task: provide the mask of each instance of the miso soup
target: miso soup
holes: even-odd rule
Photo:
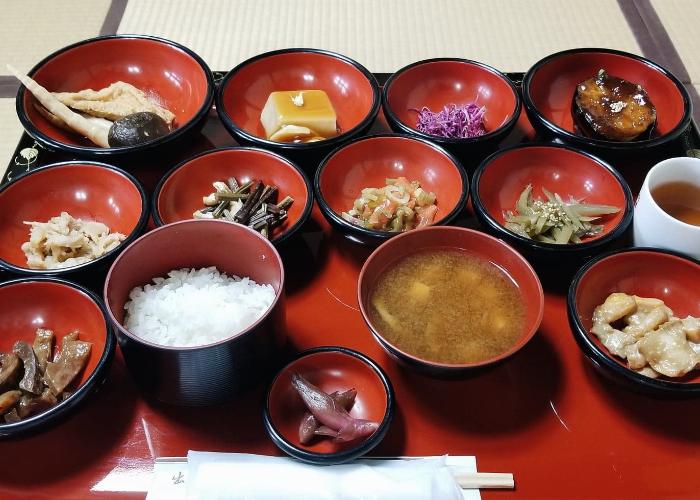
[[[450,364],[476,363],[495,357],[509,350],[523,334],[524,309],[518,288],[508,275],[493,263],[463,251],[440,249],[419,252],[402,259],[383,272],[370,296],[370,320],[384,338],[404,352],[429,361]]]

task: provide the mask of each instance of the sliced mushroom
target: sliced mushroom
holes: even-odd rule
[[[48,363],[44,376],[44,380],[55,396],[61,394],[65,389],[74,379],[87,363],[90,354],[92,343],[77,340],[71,341],[64,340],[62,346],[60,358],[57,362],[52,363]]]
[[[36,332],[33,348],[39,367],[41,373],[43,374],[46,367],[47,362],[51,359],[52,355],[55,337],[53,331],[49,329],[38,328]]]
[[[0,395],[0,415],[7,413],[12,410],[19,401],[22,396],[22,392],[18,390],[11,390],[13,391],[8,391]]]
[[[10,390],[16,388],[22,376],[22,365],[19,358],[14,353],[0,353],[0,392]]]

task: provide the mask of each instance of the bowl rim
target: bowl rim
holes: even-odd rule
[[[434,222],[431,226],[447,225],[455,219],[466,207],[469,196],[469,182],[467,173],[459,160],[451,153],[439,145],[426,139],[406,134],[388,133],[380,133],[358,137],[332,150],[321,162],[315,172],[313,184],[315,198],[323,214],[335,224],[349,231],[354,232],[364,237],[369,237],[376,240],[387,240],[401,234],[407,233],[411,231],[395,232],[369,229],[354,225],[344,219],[333,210],[323,196],[320,183],[321,176],[327,165],[335,155],[359,142],[376,139],[396,139],[414,141],[422,144],[447,158],[457,171],[460,177],[462,184],[460,196],[454,207],[440,219]]]
[[[658,64],[642,56],[614,49],[592,47],[569,49],[551,54],[537,61],[526,73],[522,82],[523,101],[528,115],[535,118],[531,121],[540,123],[551,133],[575,144],[612,150],[626,150],[643,149],[661,145],[678,137],[686,130],[691,121],[693,105],[688,92],[680,81],[670,71]],[[554,59],[564,56],[582,53],[603,53],[616,55],[629,58],[637,61],[656,71],[668,79],[675,85],[683,100],[683,114],[676,126],[663,135],[649,139],[624,142],[585,137],[564,129],[547,119],[537,108],[531,97],[530,88],[534,76],[540,68]]]
[[[652,390],[679,393],[695,393],[700,394],[700,382],[678,382],[660,378],[654,379],[640,374],[617,362],[613,357],[598,346],[589,335],[581,321],[576,302],[576,297],[581,281],[591,270],[595,266],[602,261],[620,254],[648,253],[679,258],[695,265],[700,269],[700,261],[680,252],[652,247],[627,247],[602,254],[592,259],[582,266],[573,278],[567,293],[567,312],[571,333],[585,356],[591,361],[604,367],[627,380]]]
[[[610,164],[590,153],[568,145],[543,142],[533,142],[513,146],[502,149],[492,154],[482,161],[473,174],[470,188],[473,207],[475,214],[490,229],[506,238],[511,239],[521,245],[534,249],[544,251],[560,251],[566,253],[572,253],[599,247],[608,243],[624,234],[632,222],[634,211],[634,197],[628,184],[622,175]],[[529,148],[562,149],[583,156],[592,161],[612,175],[624,193],[625,201],[623,217],[617,225],[609,232],[601,237],[577,243],[563,245],[551,243],[541,242],[521,236],[507,229],[488,212],[482,202],[479,192],[481,177],[492,162],[501,156],[505,156],[517,150],[524,150]]]
[[[62,276],[89,270],[99,266],[106,260],[118,254],[132,242],[142,233],[148,222],[150,214],[148,199],[145,189],[137,179],[127,171],[113,165],[88,159],[89,160],[73,160],[54,163],[35,168],[18,176],[11,181],[0,187],[0,198],[4,191],[10,188],[37,173],[56,168],[69,168],[74,166],[104,169],[123,176],[135,186],[139,193],[141,201],[141,214],[134,228],[119,245],[96,259],[74,266],[56,269],[34,269],[18,266],[7,261],[0,257],[0,269],[8,272],[25,276]]]
[[[270,240],[273,244],[279,244],[285,241],[301,228],[310,216],[312,211],[314,198],[312,185],[304,171],[292,161],[272,151],[256,147],[233,146],[212,149],[199,153],[182,161],[165,173],[158,182],[151,198],[151,212],[155,225],[159,227],[166,224],[161,216],[158,206],[163,187],[170,178],[189,163],[211,154],[228,151],[245,151],[258,152],[275,158],[294,170],[302,177],[307,192],[306,201],[298,220],[281,234]],[[188,220],[197,220],[195,219],[185,219]]]
[[[279,253],[273,244],[258,232],[244,225],[218,219],[187,219],[158,227],[144,234],[127,246],[112,263],[105,279],[102,291],[108,317],[118,334],[123,334],[130,340],[151,349],[169,352],[190,352],[217,347],[252,333],[261,323],[267,319],[281,301],[284,294],[285,276],[284,264]],[[116,319],[112,313],[108,298],[108,288],[111,283],[112,275],[116,266],[131,248],[145,239],[151,237],[161,231],[168,231],[185,224],[225,224],[248,233],[268,245],[276,259],[280,272],[280,287],[275,293],[275,297],[272,303],[265,311],[262,316],[246,328],[221,340],[207,344],[192,346],[174,346],[158,344],[142,338],[126,329],[121,322]],[[153,276],[149,281],[140,285],[142,287],[150,283],[157,276]]]
[[[199,65],[203,72],[207,83],[207,91],[202,105],[195,115],[188,121],[165,135],[137,145],[105,148],[94,146],[79,146],[68,144],[52,138],[39,130],[28,117],[24,105],[25,86],[20,84],[16,97],[16,111],[19,119],[26,132],[38,142],[47,148],[79,155],[84,154],[101,157],[149,151],[164,144],[180,138],[196,126],[209,112],[213,102],[215,85],[213,75],[209,67],[201,57],[190,49],[174,41],[152,35],[132,34],[117,34],[90,38],[66,46],[50,54],[34,65],[27,75],[31,77],[50,60],[63,53],[86,44],[108,40],[147,40],[166,45],[182,52],[191,58]]]
[[[481,143],[499,137],[514,127],[520,116],[522,108],[522,100],[520,93],[512,80],[502,72],[487,64],[468,59],[460,58],[441,57],[422,60],[407,65],[393,73],[387,80],[382,88],[382,107],[388,120],[394,123],[404,133],[410,134],[424,139],[450,145],[460,145]],[[469,138],[449,138],[432,135],[422,132],[399,119],[389,104],[388,95],[391,85],[407,71],[419,66],[438,62],[451,62],[460,63],[479,68],[493,74],[506,82],[510,88],[515,100],[515,106],[508,120],[495,129],[481,136]]]
[[[352,58],[329,50],[321,49],[297,47],[270,51],[256,55],[238,64],[226,74],[217,86],[215,94],[216,109],[221,121],[227,130],[245,141],[251,142],[262,147],[270,147],[290,151],[322,150],[342,143],[355,136],[362,130],[370,126],[376,117],[381,107],[381,97],[378,82],[370,71]],[[372,90],[373,98],[370,110],[360,123],[354,127],[336,136],[319,141],[306,143],[291,143],[274,141],[251,134],[236,124],[224,106],[223,95],[229,82],[241,69],[262,59],[289,53],[310,53],[338,59],[352,66],[366,78]]]
[[[475,363],[445,363],[427,360],[416,356],[407,352],[390,342],[381,335],[371,322],[362,298],[362,283],[366,275],[368,266],[378,253],[385,250],[388,245],[394,243],[399,238],[408,237],[416,232],[410,231],[401,234],[396,238],[388,240],[374,250],[364,263],[359,274],[357,288],[357,298],[362,318],[375,339],[390,355],[400,358],[404,358],[422,367],[444,371],[460,371],[493,365],[514,355],[528,344],[540,328],[544,312],[544,292],[539,277],[529,262],[518,251],[503,240],[474,229],[452,226],[432,226],[416,230],[420,231],[455,231],[470,234],[476,237],[489,239],[502,246],[517,260],[523,265],[537,286],[538,304],[538,314],[533,328],[520,338],[513,346],[503,353],[495,357]],[[456,248],[442,244],[439,248]],[[411,254],[422,251],[421,247],[416,249]],[[400,257],[393,260],[389,265],[395,263]],[[510,274],[505,273],[515,282]],[[500,268],[498,264],[488,260]],[[469,251],[467,246],[464,250]]]
[[[72,413],[96,388],[96,384],[105,376],[105,372],[111,363],[116,349],[116,338],[113,330],[109,322],[104,304],[96,294],[82,285],[60,278],[45,276],[26,277],[9,280],[0,283],[0,288],[26,283],[52,283],[71,288],[83,294],[95,304],[101,313],[106,334],[104,348],[94,369],[85,381],[67,398],[45,411],[15,423],[0,423],[0,439],[18,435],[53,423],[57,420]]]
[[[283,451],[293,457],[306,462],[321,464],[335,464],[345,462],[367,453],[380,443],[387,433],[394,414],[395,400],[394,389],[388,376],[376,362],[361,352],[343,346],[320,346],[303,351],[279,369],[267,387],[263,412],[264,427],[272,441]],[[301,359],[315,354],[328,352],[337,353],[358,359],[375,373],[381,381],[387,400],[383,418],[377,430],[366,439],[345,450],[332,453],[323,453],[306,450],[289,441],[276,427],[270,414],[270,395],[273,387],[282,373]]]

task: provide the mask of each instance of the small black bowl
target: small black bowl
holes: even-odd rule
[[[669,71],[648,59],[632,54],[611,49],[595,48],[580,48],[560,52],[550,55],[535,63],[528,71],[523,80],[523,99],[528,117],[534,128],[545,137],[553,137],[599,155],[613,157],[633,153],[647,154],[651,151],[657,151],[679,136],[690,124],[692,113],[692,104],[687,91],[681,82]],[[651,137],[627,142],[620,142],[585,136],[575,130],[571,108],[576,86],[583,81],[596,75],[600,69],[605,69],[609,75],[619,77],[644,87],[656,109],[657,120]]]
[[[382,369],[372,360],[359,352],[342,347],[327,346],[304,351],[277,373],[268,390],[263,415],[265,428],[273,442],[288,455],[308,463],[320,465],[330,465],[344,463],[366,454],[379,444],[388,431],[394,412],[394,392],[390,381]],[[299,443],[298,430],[301,419],[307,410],[291,383],[292,373],[298,373],[325,392],[341,391],[353,388],[357,390],[356,402],[350,412],[355,418],[365,418],[379,422],[379,428],[370,436],[357,442],[337,443],[328,438],[318,439],[307,445]]]
[[[319,161],[337,146],[365,133],[371,126],[380,109],[380,93],[377,81],[369,71],[357,62],[343,55],[324,50],[304,48],[291,48],[264,53],[250,58],[229,71],[219,85],[216,92],[216,107],[220,118],[228,132],[241,144],[254,146],[274,151],[296,163],[311,177],[314,173]],[[324,90],[328,95],[336,112],[340,134],[322,141],[307,143],[286,143],[267,140],[260,119],[260,115],[270,93],[284,90]]]
[[[617,292],[662,299],[678,317],[700,316],[700,293],[697,286],[700,281],[700,262],[681,253],[644,247],[636,247],[607,253],[592,260],[582,267],[571,282],[567,297],[567,310],[570,327],[574,338],[585,356],[604,377],[631,390],[649,395],[679,397],[700,396],[700,370],[695,370],[678,379],[660,377],[655,379],[642,375],[627,367],[625,361],[610,354],[594,334],[589,332],[594,308],[603,302],[610,293]]]
[[[81,286],[62,279],[43,277],[32,277],[12,280],[0,283],[0,352],[10,352],[15,341],[20,340],[32,343],[38,326],[54,330],[58,342],[62,336],[76,329],[80,330],[80,339],[92,342],[92,351],[85,370],[76,377],[79,383],[71,395],[48,410],[15,423],[6,423],[0,416],[0,439],[38,433],[51,427],[74,413],[107,377],[116,346],[115,336],[109,324],[103,303],[95,294]]]
[[[554,270],[561,277],[563,268],[570,277],[587,259],[618,246],[624,246],[630,231],[633,214],[633,195],[627,183],[617,171],[605,162],[589,154],[567,146],[545,143],[533,143],[527,145],[511,147],[495,153],[482,162],[472,178],[471,189],[473,208],[478,221],[488,232],[512,245],[528,259],[540,273]],[[619,213],[604,217],[601,223],[605,227],[600,234],[585,240],[581,243],[561,245],[541,242],[518,235],[506,229],[504,225],[504,212],[514,209],[518,197],[527,184],[533,184],[533,195],[542,197],[541,189],[545,188],[567,200],[571,196],[589,203],[613,205],[621,208]]]
[[[128,82],[148,94],[157,96],[162,104],[176,115],[175,121],[177,128],[168,134],[145,143],[132,146],[102,148],[75,133],[65,131],[45,119],[34,107],[35,98],[21,85],[16,98],[17,114],[26,131],[40,144],[50,150],[66,153],[73,157],[110,158],[132,158],[147,154],[168,152],[174,147],[184,146],[204,125],[213,102],[214,82],[212,73],[202,58],[189,49],[173,41],[147,35],[113,35],[84,40],[65,47],[48,56],[31,69],[28,75],[52,92],[104,88],[117,81]]]
[[[477,166],[479,161],[495,150],[500,142],[512,131],[518,120],[521,110],[521,100],[518,90],[508,77],[494,68],[479,62],[455,58],[437,58],[415,62],[395,72],[387,81],[382,90],[382,104],[385,116],[393,131],[405,133],[437,143],[456,156],[470,172]],[[445,138],[421,132],[416,128],[419,110],[425,106],[436,112],[449,104],[462,104],[473,101],[486,108],[485,122],[487,133],[481,136],[472,138]]]
[[[384,186],[387,178],[405,177],[410,181],[419,181],[423,189],[435,193],[438,211],[433,225],[447,225],[457,218],[466,206],[469,188],[467,176],[459,161],[441,147],[427,140],[406,135],[390,134],[381,134],[358,138],[330,153],[319,166],[314,179],[315,197],[324,216],[332,226],[353,242],[371,246],[375,246],[400,233],[362,228],[347,221],[340,215],[351,208],[355,199],[359,197],[363,188]]]

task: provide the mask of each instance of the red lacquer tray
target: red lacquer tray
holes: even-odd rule
[[[333,231],[316,208],[293,246],[283,253],[287,275],[287,331],[291,344],[299,350],[321,345],[341,345],[359,350],[376,360],[386,370],[396,389],[397,413],[387,436],[373,455],[475,455],[480,470],[514,472],[516,491],[481,491],[484,498],[696,498],[700,491],[700,400],[658,400],[628,392],[600,377],[576,346],[567,322],[565,297],[561,293],[546,292],[544,320],[534,339],[512,359],[490,371],[462,381],[433,380],[400,368],[373,340],[360,315],[356,300],[356,285],[359,271],[370,250],[357,246]],[[0,498],[73,498],[98,497],[143,498],[156,457],[185,456],[188,450],[280,454],[264,432],[261,407],[265,383],[228,406],[198,409],[171,407],[144,399],[134,385],[118,352],[105,385],[70,419],[41,435],[0,443]],[[213,112],[194,151],[235,144]],[[169,165],[130,168],[150,190]],[[635,192],[651,164],[614,165],[626,173]],[[532,139],[534,134],[524,114],[508,143]],[[42,163],[64,159],[45,151]],[[381,115],[372,131],[388,130]]]

